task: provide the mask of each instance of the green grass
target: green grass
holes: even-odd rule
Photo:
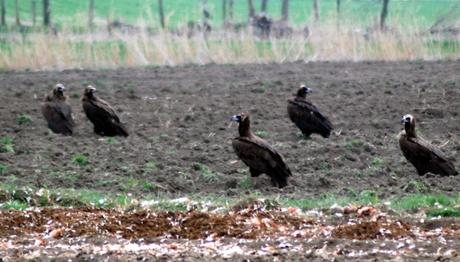
[[[4,175],[2,174],[6,173],[7,170],[7,166],[3,164],[0,163],[0,175]]]
[[[355,138],[347,140],[345,145],[347,149],[351,150],[351,149],[360,147],[364,145],[364,142],[361,140],[357,138]]]
[[[154,189],[157,187],[154,184],[146,180],[142,183],[142,185],[143,189],[149,191]]]
[[[269,137],[269,132],[261,130],[257,130],[256,132],[255,130],[255,134],[260,137],[262,138],[266,138]]]
[[[332,167],[330,163],[326,161],[322,161],[319,166],[319,169],[323,171],[327,171],[332,169]]]
[[[372,160],[371,165],[372,167],[377,168],[381,168],[384,164],[384,163],[383,159],[379,157],[376,157]]]
[[[207,166],[203,164],[199,163],[194,163],[192,167],[193,167],[194,170],[199,171],[202,177],[208,182],[213,182],[217,181],[218,177],[218,175],[214,172]]]
[[[107,18],[120,19],[129,23],[134,23],[141,19],[147,21],[148,26],[159,27],[158,16],[158,0],[121,0],[113,1],[95,0],[96,19],[105,22]],[[388,19],[390,23],[410,23],[416,19],[420,25],[427,27],[433,24],[440,14],[446,13],[456,2],[451,0],[408,0],[406,1],[390,1]],[[51,0],[52,21],[60,26],[65,25],[86,26],[87,18],[88,1],[78,0]],[[168,27],[173,28],[184,25],[189,21],[201,21],[202,17],[201,7],[203,0],[175,0],[173,1],[164,1],[164,8]],[[342,3],[342,17],[347,18],[355,23],[366,24],[374,23],[378,19],[381,8],[381,1],[345,0]],[[307,24],[312,18],[312,1],[298,0],[291,0],[289,10],[291,22],[297,25]],[[208,8],[212,15],[211,23],[215,26],[222,25],[222,0],[210,0],[208,4]],[[336,1],[329,0],[320,2],[320,22],[335,16]],[[247,1],[235,1],[234,10],[234,21],[239,22],[246,22],[248,12]],[[20,14],[23,24],[31,22],[31,1],[20,1]],[[268,13],[275,18],[280,18],[281,2],[272,0],[269,4]],[[14,1],[7,1],[7,18],[9,25],[14,23]],[[37,23],[42,24],[41,9],[41,1],[37,1]],[[258,11],[260,8],[260,0],[254,0],[254,5]],[[453,17],[460,18],[459,11]]]
[[[252,183],[251,177],[247,176],[246,176],[239,181],[239,186],[244,189],[249,189],[253,186]]]
[[[452,196],[441,194],[415,194],[413,195],[406,196],[399,198],[393,200],[391,206],[396,210],[401,210],[416,211],[425,208],[432,208],[437,206],[441,206],[445,208],[448,207],[454,207],[460,205],[460,195]]]
[[[88,165],[89,163],[88,159],[85,155],[79,154],[78,154],[74,156],[73,155],[72,162],[75,164],[82,167]]]
[[[428,193],[429,191],[429,189],[427,185],[420,180],[411,180],[404,186],[404,190],[407,192],[424,193]]]
[[[11,200],[1,204],[0,208],[1,207],[2,209],[13,210],[24,210],[28,208],[29,206],[28,204],[17,200]]]
[[[375,205],[381,203],[381,200],[377,196],[375,192],[371,191],[363,191],[357,195],[351,194],[348,196],[338,196],[334,194],[326,194],[317,198],[293,199],[289,198],[281,199],[280,201],[283,206],[297,207],[303,210],[320,209],[324,209],[329,208],[334,205],[345,206],[349,204]]]
[[[150,161],[147,163],[146,164],[144,168],[145,171],[150,173],[151,172],[157,171],[158,169],[157,165],[155,161]]]
[[[7,153],[14,153],[15,151],[13,145],[13,139],[9,136],[4,136],[0,138],[0,152]]]
[[[110,136],[107,140],[107,144],[112,145],[114,145],[118,143],[118,142],[115,138],[111,137]]]
[[[198,209],[203,208],[209,210],[209,207],[228,209],[241,202],[246,202],[250,199],[260,199],[266,207],[296,207],[306,211],[314,209],[328,209],[335,204],[344,207],[350,204],[365,205],[385,205],[398,213],[424,211],[428,217],[460,217],[460,194],[449,195],[441,194],[416,194],[395,197],[390,199],[379,199],[374,191],[353,192],[346,196],[341,196],[333,194],[326,194],[319,197],[309,198],[270,197],[262,199],[261,194],[243,195],[230,198],[223,195],[190,195],[185,198],[180,196],[166,195],[149,195],[143,194],[141,198],[137,198],[128,193],[120,193],[114,194],[83,189],[79,190],[71,189],[39,189],[32,187],[19,187],[15,185],[0,183],[0,193],[3,203],[0,203],[0,209],[10,209],[23,210],[29,207],[46,207],[50,206],[75,207],[120,208],[137,208],[141,207],[164,211],[186,211],[190,205]]]
[[[443,208],[441,209],[432,209],[427,211],[426,214],[429,217],[460,217],[460,208]]]
[[[16,122],[20,125],[28,124],[32,122],[32,119],[30,115],[26,114],[22,114],[18,116]]]

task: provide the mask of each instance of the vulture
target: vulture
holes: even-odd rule
[[[311,93],[312,89],[305,86],[306,85],[301,85],[297,92],[296,96],[288,100],[287,110],[289,117],[294,124],[300,129],[304,136],[308,138],[312,133],[316,133],[321,135],[322,137],[327,138],[329,137],[332,129],[332,125],[328,118],[321,113],[316,106],[309,102],[306,98],[307,94]]]
[[[285,187],[287,184],[287,178],[292,175],[290,169],[285,163],[281,155],[271,146],[264,140],[254,134],[250,128],[250,119],[249,114],[243,113],[238,115],[234,115],[231,120],[239,123],[239,137],[234,138],[232,141],[233,148],[238,157],[248,166],[252,178],[258,177],[260,174],[264,173],[268,175],[271,179],[272,184],[281,188]]]
[[[55,133],[66,135],[72,135],[75,124],[72,115],[72,111],[70,105],[66,101],[66,96],[64,95],[65,87],[63,84],[59,83],[53,89],[50,93],[46,96],[44,104],[42,106],[42,113],[47,122],[48,128],[52,130]]]
[[[405,157],[416,169],[419,175],[423,175],[429,172],[443,176],[449,176],[457,174],[453,163],[448,160],[439,149],[416,135],[415,128],[415,119],[412,115],[408,114],[402,117],[401,124],[404,124],[404,129],[399,136],[399,144],[402,152]]]
[[[84,111],[89,120],[94,124],[94,133],[104,136],[123,136],[127,137],[129,135],[127,130],[125,126],[121,123],[119,118],[112,107],[105,101],[99,98],[95,95],[96,91],[96,88],[89,86],[85,88],[84,93],[82,99],[82,103]]]

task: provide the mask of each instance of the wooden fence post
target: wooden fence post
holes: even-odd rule
[[[261,5],[261,12],[262,12],[266,13],[267,11],[267,4],[268,0],[262,0]]]
[[[229,0],[229,4],[228,8],[229,6],[228,15],[231,22],[233,19],[233,12],[234,0]]]
[[[51,12],[50,8],[50,4],[49,0],[43,0],[43,9],[44,15],[43,13],[44,20],[43,18],[44,24],[44,26],[48,27],[49,26],[51,21],[50,20]]]
[[[336,0],[336,25],[338,31],[340,28],[341,12],[341,0]]]
[[[94,21],[94,13],[95,15],[94,6],[94,0],[89,0],[88,18],[88,25],[91,29],[92,28],[94,24],[93,25]]]
[[[289,15],[289,0],[283,0],[282,3],[282,21],[288,21]]]
[[[21,25],[20,19],[19,6],[19,0],[15,0],[15,17],[16,25],[19,26]]]
[[[226,21],[227,10],[226,12],[227,4],[227,0],[222,0],[222,13],[223,21],[224,25]]]
[[[255,13],[255,11],[254,7],[253,2],[252,0],[248,0],[249,14],[248,13],[249,19],[253,17],[254,17]]]
[[[5,21],[6,13],[6,9],[5,0],[0,0],[1,8],[1,25],[5,26],[6,24],[6,19]]]
[[[319,7],[318,0],[313,0],[313,4],[314,16],[314,21],[317,22],[319,21]]]
[[[385,29],[385,22],[388,12],[388,8],[389,0],[384,0],[383,3],[380,19],[380,29],[383,30]]]
[[[32,0],[31,5],[32,3],[32,22],[33,26],[36,26],[36,0]]]
[[[160,20],[161,28],[164,29],[165,27],[165,21],[163,5],[163,0],[158,0],[159,10]]]

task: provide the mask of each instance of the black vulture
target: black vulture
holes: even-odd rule
[[[329,137],[332,129],[333,129],[332,125],[328,118],[321,113],[316,106],[309,102],[306,98],[307,94],[312,92],[311,88],[306,87],[305,85],[301,85],[297,92],[296,96],[288,100],[287,110],[289,117],[294,124],[301,130],[304,136],[308,138],[313,132],[319,134],[325,138]]]
[[[96,90],[97,89],[89,85],[84,91],[82,99],[83,108],[85,113],[88,118],[93,124],[95,133],[104,136],[123,136],[127,137],[129,135],[127,130],[125,126],[121,123],[119,118],[112,107],[105,101],[99,98],[95,94]]]
[[[457,173],[453,164],[453,163],[448,160],[439,149],[416,135],[415,128],[415,119],[412,115],[408,114],[402,118],[401,122],[404,126],[404,131],[401,132],[399,138],[399,143],[403,154],[408,161],[414,165],[419,175],[423,175],[428,172],[445,176],[456,175]]]
[[[66,135],[72,135],[75,124],[72,115],[72,110],[70,106],[66,101],[66,96],[64,95],[65,87],[63,84],[59,83],[53,89],[50,93],[46,96],[44,104],[42,106],[42,113],[47,122],[48,128],[52,130],[55,133]]]
[[[233,116],[231,120],[239,123],[239,137],[234,138],[232,141],[232,145],[236,154],[249,168],[250,174],[254,178],[263,173],[267,174],[271,179],[272,184],[281,188],[287,186],[287,178],[292,175],[289,168],[285,163],[281,155],[271,146],[264,140],[254,134],[250,129],[250,119],[249,114],[245,113],[237,115]]]

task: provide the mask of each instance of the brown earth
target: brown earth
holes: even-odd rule
[[[294,260],[337,261],[387,259],[398,259],[408,261],[417,261],[432,260],[446,261],[458,259],[460,246],[460,228],[458,221],[450,219],[440,219],[433,221],[402,220],[388,215],[372,207],[358,207],[352,212],[330,212],[312,217],[295,208],[281,209],[273,208],[269,210],[255,202],[245,208],[237,211],[203,213],[198,211],[180,212],[159,212],[145,211],[123,212],[114,210],[94,209],[47,209],[27,211],[5,211],[0,213],[0,255],[5,262],[20,259],[49,260],[50,258],[62,260],[74,259],[79,261],[94,260],[126,261],[139,260],[180,260],[195,261],[200,259],[225,260]],[[371,213],[361,212],[371,209]]]
[[[14,153],[0,153],[0,162],[8,168],[0,176],[0,182],[17,185],[31,185],[50,188],[85,188],[109,192],[129,192],[136,195],[152,193],[183,195],[212,193],[224,196],[233,196],[258,191],[265,195],[283,194],[288,197],[307,197],[333,193],[341,195],[356,194],[364,190],[376,191],[381,198],[414,191],[458,192],[460,177],[418,176],[412,166],[405,161],[400,152],[396,137],[401,129],[399,122],[402,115],[412,112],[418,120],[418,129],[427,139],[440,146],[459,168],[460,130],[460,61],[435,62],[295,63],[258,65],[215,65],[90,71],[83,70],[56,72],[0,72],[0,135],[13,137]],[[247,110],[252,114],[253,128],[283,154],[293,174],[288,187],[282,190],[272,187],[265,176],[260,177],[255,189],[247,186],[248,169],[235,157],[229,140],[237,135],[237,126],[229,122],[230,116]],[[327,140],[315,135],[309,140],[302,139],[299,132],[286,116],[286,99],[293,94],[300,83],[305,83],[314,89],[311,99],[331,120],[335,127],[333,135]],[[91,124],[84,116],[79,99],[86,84],[93,84],[98,88],[99,94],[116,108],[132,133],[129,137],[112,140],[94,135]],[[68,87],[69,101],[73,108],[77,125],[75,136],[66,137],[50,133],[41,115],[40,106],[44,96],[59,81]],[[71,160],[78,154],[87,156],[89,163],[85,166],[79,166]],[[32,123],[19,125],[16,120],[21,113],[31,115]]]

